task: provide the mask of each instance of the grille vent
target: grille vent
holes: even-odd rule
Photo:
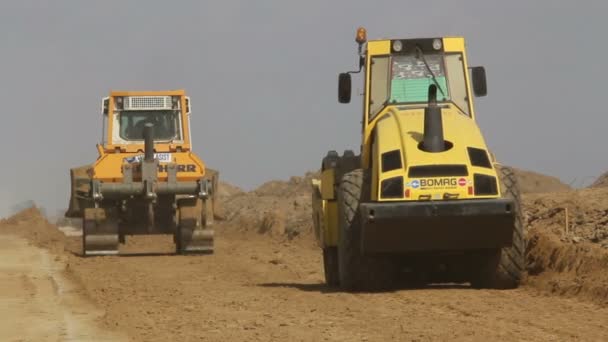
[[[425,165],[421,166],[413,166],[409,168],[408,177],[410,178],[433,177],[460,176],[468,176],[468,171],[466,165]]]
[[[172,109],[172,100],[171,96],[131,96],[125,98],[125,110],[151,110],[168,109]]]

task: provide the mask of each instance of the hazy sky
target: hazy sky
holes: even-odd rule
[[[207,164],[220,170],[223,179],[249,189],[271,179],[284,179],[317,168],[327,150],[359,149],[360,101],[355,97],[351,105],[337,104],[337,72],[352,70],[356,62],[354,36],[357,26],[364,25],[370,38],[423,37],[458,35],[466,36],[470,63],[487,67],[489,96],[476,100],[478,119],[490,148],[503,163],[560,177],[563,181],[588,184],[593,178],[608,169],[607,143],[604,133],[608,126],[608,111],[604,106],[608,80],[607,62],[608,3],[604,1],[309,1],[165,1],[41,1],[0,1],[0,100],[3,120],[0,129],[3,166],[0,181],[0,215],[13,204],[31,198],[50,210],[67,207],[69,188],[69,168],[94,161],[101,132],[100,100],[111,89],[186,89],[192,98],[194,148]]]

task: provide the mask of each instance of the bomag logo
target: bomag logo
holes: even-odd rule
[[[456,187],[458,184],[458,180],[455,178],[430,178],[428,179],[420,179],[420,187],[424,188],[425,187]]]

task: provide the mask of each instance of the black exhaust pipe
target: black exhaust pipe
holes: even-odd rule
[[[445,144],[443,132],[441,108],[437,104],[437,89],[436,85],[430,85],[428,93],[428,105],[425,109],[424,116],[424,131],[422,149],[428,152],[441,152],[445,150]]]
[[[152,123],[146,123],[144,126],[143,132],[144,146],[144,160],[148,162],[152,162],[154,159],[154,155],[153,132],[153,128],[154,128]]]

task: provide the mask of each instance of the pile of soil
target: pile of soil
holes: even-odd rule
[[[572,190],[570,186],[565,184],[555,177],[542,174],[530,171],[515,168],[511,168],[514,170],[516,176],[522,193],[537,193],[560,192]]]
[[[556,193],[530,194],[524,196],[524,207],[528,242],[527,255],[528,283],[535,288],[560,295],[581,297],[602,305],[608,305],[608,222],[608,188],[590,188],[581,190]]]
[[[230,194],[222,198],[221,206],[224,211],[224,218],[233,227],[240,230],[255,231],[262,233],[268,233],[272,235],[286,235],[291,238],[311,231],[312,224],[311,193],[311,182],[313,178],[318,177],[318,173],[309,172],[301,177],[292,177],[287,181],[270,181],[250,192],[237,191],[235,187],[230,187],[225,191]]]
[[[582,298],[603,306],[608,305],[608,251],[588,242],[576,243],[563,242],[559,235],[545,231],[541,228],[532,228],[528,234],[527,263],[528,277],[527,284],[541,291],[564,296]]]
[[[608,248],[608,188],[591,188],[574,191],[543,194],[531,194],[524,196],[524,207],[528,229],[536,229],[552,233],[564,242],[574,243],[587,242],[596,244],[600,247]],[[566,222],[566,213],[568,217]]]
[[[27,238],[28,241],[39,247],[44,248],[53,252],[60,253],[64,251],[65,243],[66,239],[64,234],[59,231],[56,226],[48,222],[44,215],[39,208],[34,206],[25,209],[6,219],[0,220],[0,232],[6,233],[10,233]]]
[[[215,200],[217,201],[214,205],[214,215],[215,219],[220,220],[226,220],[228,214],[226,211],[225,204],[232,198],[238,195],[243,193],[242,189],[227,182],[219,181],[218,187]]]
[[[594,188],[603,187],[608,187],[608,172],[606,172],[596,179],[596,180],[590,187]]]

